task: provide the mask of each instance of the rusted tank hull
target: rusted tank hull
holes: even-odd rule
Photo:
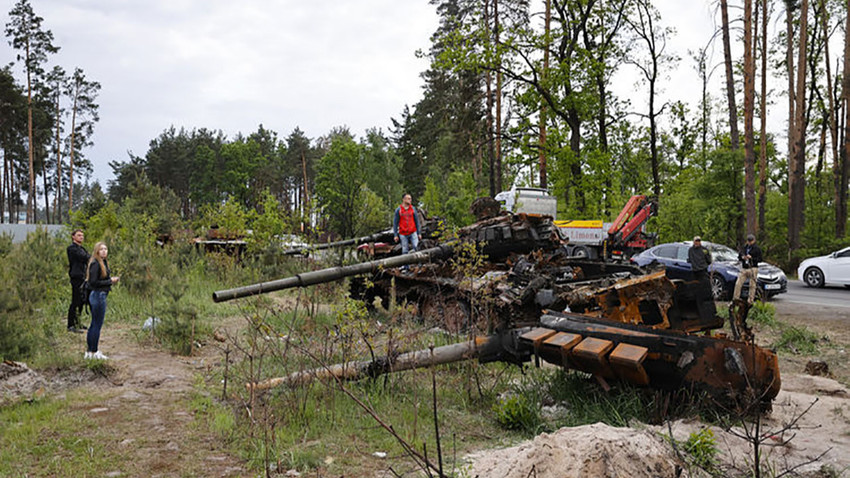
[[[616,379],[664,390],[689,389],[706,391],[716,398],[737,401],[744,397],[752,397],[761,402],[769,402],[778,394],[781,384],[777,355],[748,342],[734,341],[721,337],[687,334],[671,330],[650,329],[636,325],[597,320],[575,314],[550,312],[541,317],[540,326],[522,334],[518,343],[531,349],[535,355],[550,363],[590,373],[606,379]]]

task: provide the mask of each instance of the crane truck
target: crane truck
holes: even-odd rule
[[[577,257],[617,259],[624,260],[654,245],[656,235],[645,231],[646,222],[657,213],[657,202],[643,195],[635,195],[630,198],[614,222],[605,222],[601,220],[557,220],[557,200],[544,189],[519,187],[497,194],[495,199],[501,203],[505,209],[514,213],[524,213],[532,215],[550,215],[553,219],[568,255]]]

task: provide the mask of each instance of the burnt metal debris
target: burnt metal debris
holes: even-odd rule
[[[730,311],[733,338],[712,330],[724,326],[709,295],[702,293],[699,282],[671,281],[662,270],[644,270],[630,264],[568,257],[550,217],[503,213],[493,216],[493,207],[479,209],[480,221],[458,230],[452,238],[443,240],[431,233],[423,242],[427,247],[418,252],[299,274],[288,278],[213,293],[216,302],[295,287],[302,287],[352,277],[352,296],[370,304],[388,306],[389,300],[411,304],[420,317],[451,331],[466,331],[481,337],[465,343],[422,351],[408,352],[364,362],[350,362],[247,385],[259,389],[299,383],[316,378],[356,379],[412,368],[475,358],[482,362],[500,361],[522,363],[539,360],[592,374],[603,384],[613,379],[664,390],[689,389],[708,391],[714,398],[734,401],[747,397],[769,404],[779,391],[780,377],[776,353],[756,346],[745,320],[749,305],[737,302]]]

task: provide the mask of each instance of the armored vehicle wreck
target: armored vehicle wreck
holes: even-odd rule
[[[550,217],[506,213],[486,202],[478,204],[480,221],[458,230],[451,238],[430,238],[419,252],[304,273],[278,280],[215,292],[213,298],[220,301],[352,277],[352,296],[372,304],[393,302],[410,304],[420,317],[451,331],[465,331],[480,338],[430,351],[401,353],[375,361],[347,363],[310,375],[353,379],[420,366],[476,358],[483,362],[500,361],[518,363],[541,359],[559,366],[591,373],[601,381],[619,380],[660,389],[704,389],[717,397],[734,400],[747,395],[769,403],[779,390],[780,379],[776,354],[756,346],[745,324],[746,309],[735,309],[735,338],[709,332],[723,326],[710,295],[696,283],[668,280],[663,270],[647,271],[631,265],[569,257]],[[248,385],[262,388],[304,381],[303,375]]]

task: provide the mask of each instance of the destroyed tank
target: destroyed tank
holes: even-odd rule
[[[663,270],[647,271],[632,265],[571,257],[566,254],[551,217],[506,213],[491,201],[479,200],[472,207],[479,220],[446,238],[431,233],[421,240],[422,250],[404,255],[388,253],[385,258],[304,273],[277,280],[213,293],[216,302],[296,287],[304,287],[351,277],[352,296],[378,308],[407,303],[421,319],[453,332],[466,332],[480,337],[452,349],[450,361],[473,358],[483,361],[527,362],[533,358],[593,374],[601,381],[614,379],[661,389],[691,388],[707,390],[716,397],[737,398],[752,395],[767,403],[779,392],[778,362],[775,353],[755,346],[745,322],[747,304],[732,310],[734,338],[707,332],[723,326],[710,294],[698,282],[670,281]],[[398,360],[408,354],[399,354],[379,363],[343,364],[344,374],[364,368],[350,378],[401,370]],[[407,360],[418,367],[426,353],[411,352]],[[278,384],[301,380],[282,377]]]

